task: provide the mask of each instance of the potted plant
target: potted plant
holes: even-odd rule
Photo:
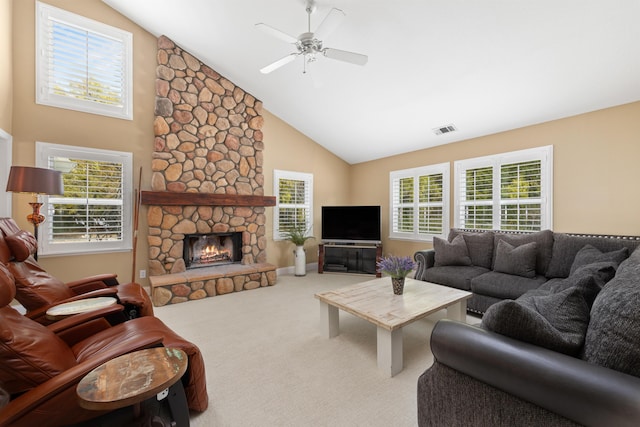
[[[306,276],[306,254],[303,245],[308,239],[312,239],[315,237],[307,235],[308,230],[305,229],[301,226],[296,226],[283,232],[284,239],[293,243],[296,247],[294,251],[295,261],[295,267],[294,271],[296,276]]]
[[[416,266],[415,262],[408,256],[401,257],[390,255],[382,258],[376,264],[380,272],[382,272],[390,276],[392,280],[393,292],[397,295],[403,295],[404,281],[407,276]]]

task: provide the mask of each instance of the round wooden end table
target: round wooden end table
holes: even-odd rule
[[[129,406],[133,406],[136,419],[140,416],[140,403],[149,398],[157,395],[177,382],[186,371],[188,362],[187,356],[184,351],[176,348],[156,347],[145,349],[123,355],[104,363],[87,374],[79,383],[76,389],[80,406],[86,409],[95,410],[113,410]]]

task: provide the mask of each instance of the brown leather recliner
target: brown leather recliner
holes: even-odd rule
[[[8,405],[0,408],[0,427],[11,426],[32,426],[36,425],[59,426],[82,422],[104,414],[104,412],[83,409],[77,404],[76,385],[90,371],[105,362],[123,354],[160,344],[181,349],[188,355],[188,368],[182,379],[189,408],[196,411],[204,411],[208,405],[204,361],[198,348],[193,344],[181,338],[155,317],[149,315],[112,326],[100,316],[123,307],[118,305],[68,318],[47,327],[22,315],[9,306],[15,295],[15,283],[12,275],[4,265],[0,264],[0,386],[13,397]]]
[[[0,262],[6,265],[16,280],[16,298],[27,310],[27,316],[42,323],[48,323],[45,314],[47,309],[54,305],[74,300],[99,296],[114,296],[125,308],[125,317],[130,318],[153,315],[153,305],[147,292],[137,283],[128,283],[120,284],[114,274],[103,274],[89,277],[71,282],[65,284],[45,271],[37,262],[33,256],[37,247],[37,243],[34,236],[28,232],[20,229],[12,218],[0,218]]]

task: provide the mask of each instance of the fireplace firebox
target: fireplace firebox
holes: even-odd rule
[[[184,238],[183,253],[186,269],[188,269],[241,262],[242,254],[242,232],[232,232],[230,233],[187,234]]]

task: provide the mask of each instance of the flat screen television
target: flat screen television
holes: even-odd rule
[[[322,241],[332,243],[381,243],[381,225],[380,206],[322,206]]]

